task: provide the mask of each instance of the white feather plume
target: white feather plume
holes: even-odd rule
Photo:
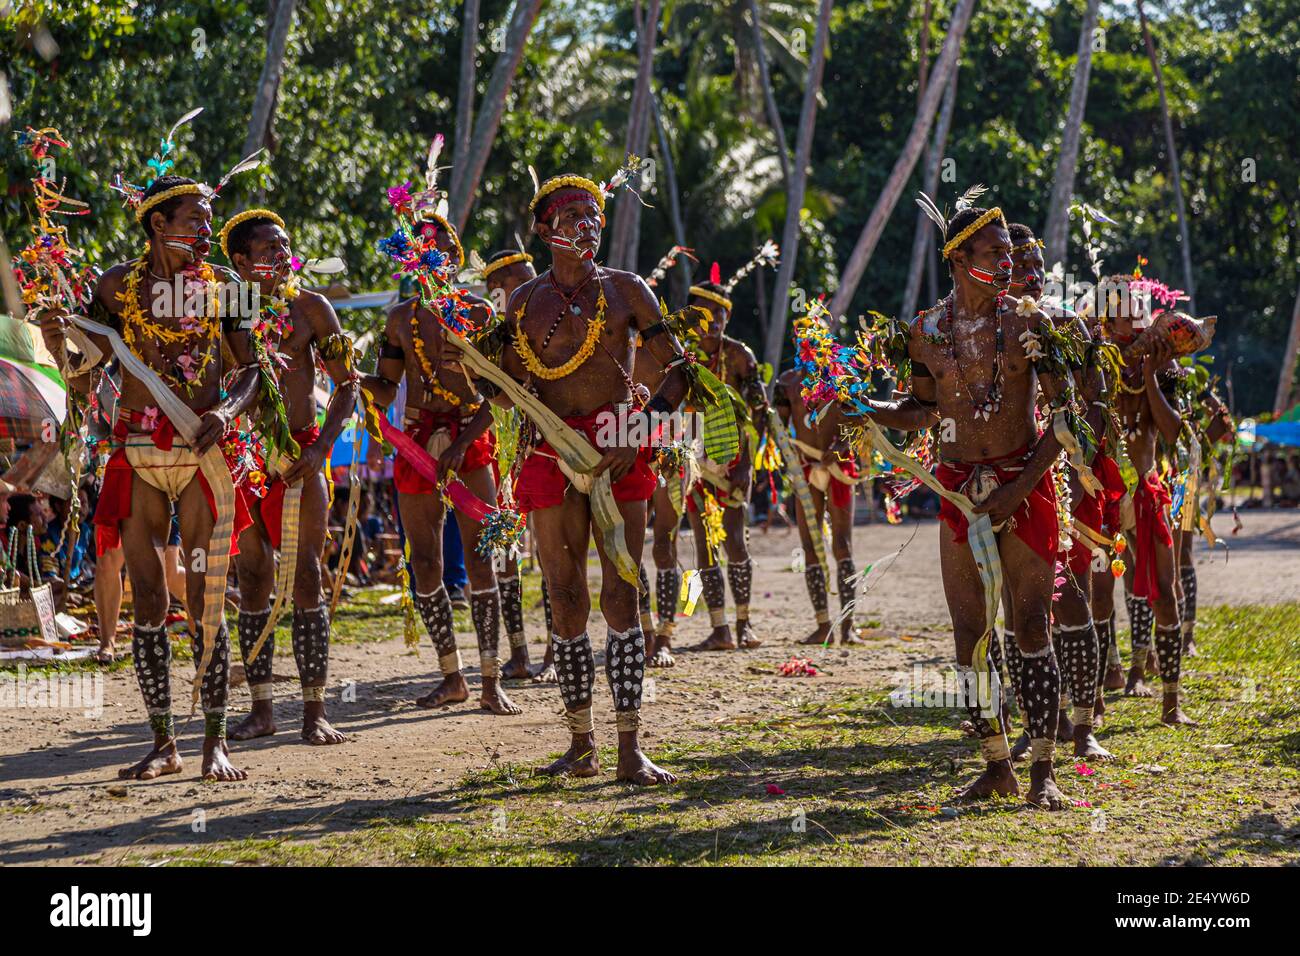
[[[224,186],[237,174],[260,166],[263,160],[263,155],[266,150],[262,147],[239,162],[225,174],[213,190],[214,194],[219,193]]]
[[[165,139],[168,143],[173,140],[178,130],[197,116],[203,112],[204,107],[198,107],[188,112],[177,121],[169,131]]]
[[[981,196],[988,191],[988,188],[982,184],[975,184],[966,190],[957,200],[955,206],[956,210],[960,212],[973,207],[975,201]]]
[[[934,222],[942,235],[947,227],[947,221],[934,202],[926,193],[919,191],[916,202],[926,216]]]

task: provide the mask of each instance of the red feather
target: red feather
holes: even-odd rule
[[[719,263],[715,261],[712,264],[710,271],[710,282],[716,285],[721,285],[721,276]]]

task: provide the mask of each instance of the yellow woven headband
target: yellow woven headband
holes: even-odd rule
[[[521,262],[533,262],[532,256],[526,253],[521,252],[501,257],[486,264],[480,271],[481,278],[485,280],[495,272]]]
[[[982,228],[992,222],[997,221],[1006,229],[1007,224],[1000,207],[993,207],[985,212],[944,245],[941,253],[943,258],[947,259],[953,251],[959,247]]]
[[[713,302],[725,308],[728,312],[732,311],[732,301],[712,291],[696,286],[691,286],[688,291],[688,295],[699,297]]]
[[[550,178],[539,187],[528,207],[529,213],[533,213],[538,205],[544,198],[557,190],[570,187],[580,189],[590,194],[595,201],[599,209],[603,214],[605,206],[605,197],[598,185],[589,179],[576,175],[563,175]]]
[[[1024,243],[1013,246],[1011,250],[1013,254],[1025,251],[1036,247],[1040,249],[1045,249],[1045,243],[1040,239],[1032,239]]]
[[[233,229],[243,222],[257,218],[268,220],[287,232],[287,226],[281,218],[271,210],[263,208],[255,208],[240,212],[226,221],[219,233],[219,242],[223,254],[229,261],[228,238]]]
[[[443,228],[447,233],[454,247],[458,261],[458,268],[462,268],[465,263],[465,254],[456,229],[440,214],[429,208],[416,210],[415,217],[417,221],[431,222]]]
[[[209,190],[205,184],[190,183],[172,187],[143,200],[136,209],[135,216],[137,223],[142,223],[145,216],[151,209],[159,204],[182,195],[198,195],[208,198]]]

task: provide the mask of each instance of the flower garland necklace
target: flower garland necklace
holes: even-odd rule
[[[602,285],[598,285],[597,315],[589,322],[586,337],[572,357],[560,366],[546,366],[532,350],[522,326],[527,306],[527,301],[517,310],[514,347],[529,372],[541,379],[552,381],[566,377],[574,372],[591,357],[604,327],[607,302]],[[549,332],[541,347],[543,351],[549,342],[551,336]]]
[[[187,350],[173,360],[180,373],[179,377],[159,369],[159,374],[174,388],[183,389],[188,395],[201,385],[216,350],[211,346],[220,337],[219,306],[215,275],[211,266],[205,261],[185,270],[187,295],[193,281],[204,283],[205,314],[202,319],[184,315],[178,319],[179,329],[168,328],[145,314],[140,304],[140,284],[147,267],[148,253],[140,257],[125,278],[125,290],[116,296],[122,307],[121,313],[124,342],[136,358],[145,361],[135,344],[142,335],[160,344],[184,344]]]
[[[300,290],[296,276],[289,276],[268,299],[267,304],[262,307],[255,332],[262,340],[269,354],[283,367],[287,364],[278,351],[285,338],[292,335],[293,327],[290,317],[291,313],[290,303],[300,295]],[[274,344],[270,343],[269,334],[273,329],[276,335]]]

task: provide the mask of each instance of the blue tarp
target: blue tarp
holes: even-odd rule
[[[1282,421],[1269,424],[1258,424],[1255,431],[1257,441],[1264,440],[1274,444],[1288,446],[1300,446],[1300,421]]]

